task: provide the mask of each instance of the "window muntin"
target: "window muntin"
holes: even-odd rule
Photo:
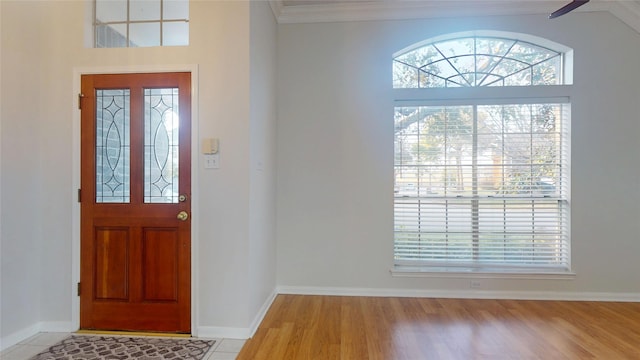
[[[509,86],[553,85],[562,84],[562,71],[563,53],[522,40],[476,35],[444,40],[427,44],[398,55],[393,59],[394,88],[430,88],[453,87]]]
[[[548,47],[534,44],[530,35],[495,33],[457,34],[415,47],[393,58],[393,79],[395,88],[423,88],[414,92],[397,91],[395,112],[394,261],[398,268],[418,268],[429,271],[523,272],[527,273],[566,272],[570,270],[569,204],[570,158],[570,105],[568,97],[550,98],[545,91],[548,86],[567,83],[564,79],[570,79],[570,50],[560,45]],[[526,86],[515,100],[509,92],[482,90],[488,87],[514,86]],[[460,94],[455,88],[443,93],[437,87],[475,87]]]
[[[189,0],[94,0],[94,46],[99,48],[104,47],[140,47],[189,45]]]

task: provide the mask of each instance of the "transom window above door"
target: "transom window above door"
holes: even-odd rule
[[[93,0],[94,16],[93,22],[94,40],[94,47],[101,48],[168,46],[189,45],[189,0]]]

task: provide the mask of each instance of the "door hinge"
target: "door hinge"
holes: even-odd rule
[[[81,202],[81,189],[78,189],[77,192],[77,200],[80,204]]]
[[[81,294],[81,284],[79,281],[77,284],[77,296],[80,296]]]
[[[82,99],[86,96],[83,93],[79,93],[78,96],[78,109],[82,110]]]

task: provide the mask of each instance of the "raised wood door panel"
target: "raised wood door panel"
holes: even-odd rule
[[[130,252],[129,227],[100,226],[94,225],[94,233],[93,256],[95,260],[94,296],[95,300],[102,301],[109,300],[114,301],[129,301],[129,268]]]
[[[84,329],[154,331],[187,333],[191,332],[191,257],[191,220],[178,220],[177,214],[183,212],[190,214],[190,165],[190,73],[159,73],[151,74],[88,75],[82,77],[81,174],[81,303],[80,326]]]

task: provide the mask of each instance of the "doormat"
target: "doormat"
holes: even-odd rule
[[[101,360],[105,359],[114,360],[136,359],[141,360],[183,359],[202,360],[214,344],[216,340],[186,339],[141,337],[112,336],[72,335],[44,351],[29,360],[71,360],[75,359],[90,360]]]

